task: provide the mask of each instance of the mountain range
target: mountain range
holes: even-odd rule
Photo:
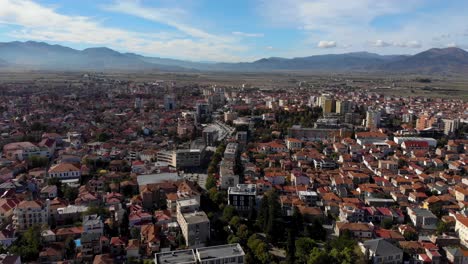
[[[468,52],[459,48],[445,48],[441,49],[435,48],[413,55],[382,55],[365,52],[357,52],[341,54],[332,54],[293,58],[283,58],[277,57],[265,58],[252,62],[230,63],[208,63],[144,56],[133,53],[121,53],[105,47],[88,48],[83,50],[78,50],[59,45],[53,45],[42,42],[29,41],[23,42],[10,42],[0,43],[0,69],[63,70],[71,71],[76,70],[95,70],[104,71],[111,70],[134,71],[221,71],[254,72],[277,71],[342,72],[384,72],[407,73],[451,73],[464,74],[468,73]]]

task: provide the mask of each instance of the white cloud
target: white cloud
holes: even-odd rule
[[[422,44],[418,41],[414,41],[414,40],[412,41],[402,42],[398,42],[394,43],[394,46],[405,48],[421,48],[422,46]]]
[[[231,33],[234,35],[235,35],[243,37],[262,37],[265,35],[261,33],[248,33],[237,31],[235,31]]]
[[[458,45],[457,44],[452,42],[453,43],[449,43],[445,46],[451,48],[458,47]]]
[[[391,47],[410,48],[420,48],[423,46],[422,45],[419,41],[411,40],[413,41],[394,42],[388,42],[381,40],[377,40],[375,41],[371,41],[370,44],[371,46],[376,47],[382,48],[383,47]]]
[[[382,40],[377,40],[373,42],[371,42],[372,47],[373,46],[378,47],[385,47],[392,46],[392,44],[384,41]]]
[[[266,46],[265,48],[268,50],[272,50],[275,48],[272,46]]]
[[[157,14],[144,13],[156,21],[175,27],[176,32],[171,31],[149,32],[137,32],[106,26],[94,18],[79,16],[63,15],[54,8],[42,5],[30,0],[0,0],[0,24],[20,26],[17,30],[11,31],[7,34],[15,38],[27,40],[36,40],[54,42],[77,43],[89,45],[105,45],[116,49],[160,56],[198,60],[211,60],[238,61],[242,59],[234,54],[244,52],[247,48],[239,44],[234,38],[218,36],[171,19],[184,12],[177,9],[160,9]],[[130,12],[142,11],[139,9],[131,9],[132,6],[126,6]]]
[[[337,46],[337,45],[336,41],[331,41],[321,40],[323,41],[319,41],[319,43],[317,45],[318,48],[333,48]]]
[[[299,29],[304,37],[304,41],[290,50],[291,56],[310,55],[309,44],[311,40],[330,39],[339,43],[334,51],[339,52],[348,52],[347,45],[352,45],[352,50],[357,51],[367,50],[373,52],[381,52],[385,54],[407,53],[408,48],[415,52],[425,48],[440,46],[452,41],[458,43],[463,41],[460,32],[468,33],[466,25],[465,3],[451,3],[445,8],[441,8],[433,12],[420,12],[420,8],[429,5],[428,1],[420,0],[404,0],[354,0],[350,1],[336,0],[259,0],[257,10],[268,24],[278,28]],[[383,27],[373,22],[379,22],[379,18],[402,14],[406,22],[390,27]],[[433,38],[437,36],[450,36],[450,41],[444,41],[438,44]]]

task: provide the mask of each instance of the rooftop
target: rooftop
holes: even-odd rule
[[[196,253],[198,257],[201,261],[206,260],[220,258],[222,258],[244,256],[245,254],[242,248],[239,244],[227,244],[229,245],[224,245],[208,247],[200,248],[196,249]]]
[[[155,258],[156,264],[166,263],[169,264],[187,264],[196,263],[196,259],[193,250],[177,250],[179,251],[175,251],[160,253],[156,253]]]

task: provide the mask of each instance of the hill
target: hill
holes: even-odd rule
[[[251,62],[231,63],[206,63],[155,57],[148,57],[133,53],[121,53],[106,47],[100,47],[78,50],[59,45],[52,45],[47,43],[30,41],[22,42],[14,42],[0,43],[0,67],[9,67],[46,70],[98,70],[149,71],[153,70],[166,71],[227,71],[250,72],[281,71],[341,72],[384,72],[407,73],[453,73],[464,74],[468,73],[468,52],[458,48],[432,49],[413,55],[382,55],[366,52],[357,52],[341,54],[331,54],[292,58],[270,57]]]

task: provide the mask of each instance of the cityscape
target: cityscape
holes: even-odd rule
[[[165,24],[200,40],[190,52],[181,51],[181,58],[167,50],[139,50],[143,36],[114,28],[112,33],[127,35],[116,40],[94,41],[100,33],[110,33],[103,22],[90,22],[87,16],[70,15],[65,7],[53,7],[46,1],[0,0],[0,49],[0,264],[42,263],[67,264],[91,263],[168,264],[378,264],[468,263],[468,53],[462,44],[447,46],[411,41],[400,43],[380,40],[371,45],[375,48],[393,48],[392,54],[363,51],[342,46],[343,40],[320,40],[309,55],[292,56],[251,58],[230,48],[234,40],[214,40],[211,34],[177,20],[156,15],[156,10],[176,16],[189,14],[163,6],[143,8],[143,1],[119,1],[103,4],[105,12],[140,13],[154,23]],[[330,17],[310,11],[334,1],[301,1],[292,2],[327,22]],[[55,30],[61,22],[65,28],[81,25],[89,29],[89,36],[76,34],[77,41],[56,39],[81,30]],[[379,10],[374,19],[397,10],[368,3],[368,9]],[[232,35],[247,38],[263,38],[269,34],[234,31]],[[357,10],[363,1],[357,1],[351,10],[328,8],[343,14]],[[135,51],[115,43],[127,44],[135,38]],[[20,28],[13,36],[9,30],[11,26]],[[45,39],[37,36],[49,27]],[[313,53],[322,48],[340,50]],[[339,24],[348,20],[331,17]],[[26,23],[30,20],[39,23],[37,27]],[[203,50],[206,43],[214,53]],[[407,48],[413,49],[410,53],[399,52]],[[283,2],[274,0],[271,7]],[[73,8],[75,4],[59,4]]]

